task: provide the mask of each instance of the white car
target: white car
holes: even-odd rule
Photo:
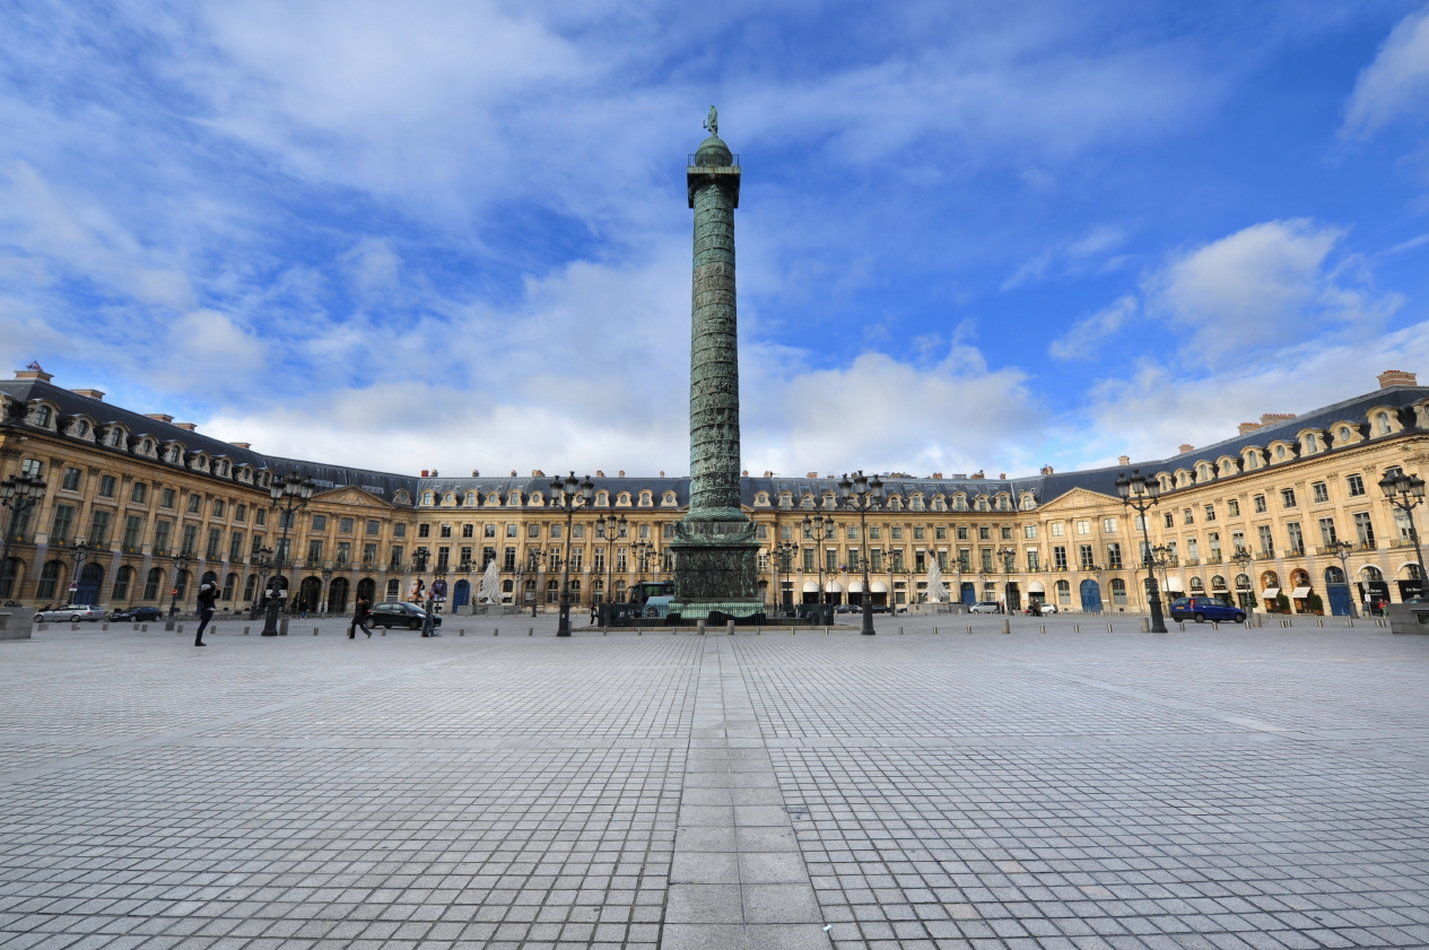
[[[984,613],[994,614],[1002,612],[999,603],[991,601],[984,601],[975,603],[969,607],[969,612],[981,614]]]
[[[37,622],[74,622],[83,621],[98,622],[107,619],[107,613],[95,605],[67,605],[63,607],[36,612],[33,619]]]

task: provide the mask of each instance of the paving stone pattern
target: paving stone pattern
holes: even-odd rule
[[[348,642],[336,621],[308,622],[299,636],[259,639],[228,623],[203,651],[163,631],[51,629],[0,647],[0,948],[84,948],[719,948],[1426,948],[1429,932],[1429,637],[1395,637],[1378,628],[1208,629],[1147,636],[1134,622],[1014,621],[1014,635],[1000,635],[1000,617],[968,620],[884,619],[876,639],[845,632],[582,634],[558,641],[547,617],[491,634],[493,623],[449,618],[447,636],[425,641],[406,631]]]

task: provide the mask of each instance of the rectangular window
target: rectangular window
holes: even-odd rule
[[[1028,540],[1036,540],[1038,536],[1038,525],[1034,524],[1024,525],[1024,538]]]
[[[1067,554],[1067,550],[1065,546],[1057,545],[1052,547],[1053,557],[1053,566],[1054,570],[1066,570],[1068,566]]]
[[[1216,521],[1216,514],[1214,505],[1210,504],[1203,505],[1204,520],[1208,522]]]
[[[1065,532],[1065,525],[1060,522],[1055,522],[1050,525],[1050,533],[1051,537],[1058,538],[1063,537]]]
[[[1290,549],[1288,553],[1292,556],[1298,556],[1304,554],[1304,542],[1302,528],[1300,522],[1286,522],[1287,537]]]
[[[990,540],[991,538],[990,528],[987,526],[978,526],[978,536],[979,540]]]
[[[1228,516],[1233,517],[1240,517],[1240,504],[1238,499],[1228,499],[1227,504]]]
[[[593,553],[592,562],[592,568],[595,573],[604,573],[606,560],[606,550],[597,548]]]
[[[1194,523],[1193,509],[1188,507],[1188,508],[1183,509],[1183,523],[1186,525],[1190,525]]]
[[[207,537],[206,558],[209,560],[218,560],[221,555],[221,541],[222,531],[218,528],[210,528]]]
[[[1085,536],[1091,533],[1090,524],[1089,520],[1078,520],[1075,524],[1075,529],[1078,536]]]
[[[903,540],[903,530],[901,526],[894,526],[891,530],[893,540]]]
[[[187,512],[193,514],[199,513],[202,499],[200,495],[196,494],[192,494],[188,496]]]
[[[956,540],[969,540],[970,535],[968,526],[956,526]]]
[[[345,566],[351,562],[351,542],[345,540],[337,542],[336,551],[336,558],[337,564]]]
[[[160,494],[160,507],[168,509],[174,509],[176,500],[176,493],[174,489],[170,488],[163,488]]]
[[[869,551],[869,569],[874,573],[883,571],[882,558],[882,549],[874,548]]]
[[[1165,527],[1170,528],[1174,527],[1174,513],[1170,511],[1164,512],[1164,523]]]
[[[378,547],[376,543],[363,543],[362,557],[363,559],[363,566],[366,570],[375,568],[378,555]]]
[[[233,520],[239,523],[245,523],[247,520],[247,505],[240,503],[235,506]]]
[[[322,560],[324,543],[323,539],[309,539],[307,549],[307,561],[311,565]]]
[[[380,522],[375,519],[366,519],[364,527],[364,533],[368,536],[376,536],[380,534]]]
[[[140,482],[135,482],[131,487],[131,502],[137,504],[141,504],[145,502],[147,495],[147,487],[146,483]]]
[[[869,540],[880,540],[882,536],[881,533],[881,527],[877,525],[869,526]],[[645,526],[642,525],[642,532],[644,531]],[[647,536],[642,533],[643,537]]]
[[[1274,556],[1275,547],[1271,528],[1265,524],[1257,527],[1260,550],[1265,556]]]
[[[1026,552],[1027,571],[1034,572],[1040,570],[1039,563],[1039,552],[1034,549],[1029,549]]]
[[[483,524],[483,538],[494,539],[496,536],[496,524]]]
[[[213,517],[222,519],[224,517],[225,509],[225,505],[223,499],[215,499],[213,502],[212,509]]]
[[[935,527],[935,540],[947,540],[947,526],[940,525]]]
[[[514,572],[516,568],[516,549],[513,547],[505,547],[503,551],[503,557],[501,570],[505,572]]]
[[[1245,536],[1243,531],[1235,531],[1231,533],[1232,549],[1233,552],[1246,550]]]
[[[327,515],[315,514],[311,518],[311,530],[316,531],[324,531],[327,527]]]
[[[990,573],[993,569],[993,551],[989,548],[980,548],[979,550],[981,571]]]
[[[462,525],[461,532],[461,538],[473,538],[474,536],[475,525],[471,523],[466,523]]]
[[[1338,540],[1335,522],[1333,517],[1325,517],[1318,520],[1318,525],[1321,536],[1322,545],[1328,547],[1336,544]]]
[[[838,567],[838,553],[837,549],[831,548],[825,549],[825,570],[829,572],[837,571]]]
[[[98,510],[93,513],[88,540],[91,546],[98,548],[103,548],[107,547],[112,514],[108,511]]]
[[[141,542],[144,517],[137,515],[128,515],[125,521],[125,527],[122,542],[122,549],[126,552],[138,552]]]
[[[160,555],[169,553],[172,527],[172,521],[156,521],[153,548],[153,552]]]
[[[115,496],[116,486],[116,480],[114,476],[106,474],[101,476],[98,491],[99,497],[112,498]]]
[[[1311,484],[1312,492],[1312,500],[1317,503],[1329,501],[1328,485],[1324,482],[1315,482]]]
[[[395,546],[390,549],[389,565],[389,569],[395,571],[402,570],[404,550],[402,546]]]
[[[417,525],[418,530],[417,534],[418,538],[426,538],[430,537],[430,525],[426,523],[422,523]],[[510,528],[513,533],[511,536],[515,537],[514,533],[515,527],[513,524]]]
[[[576,523],[572,525],[572,539],[585,539],[585,525],[583,524]]]
[[[439,537],[441,538],[448,539],[452,537],[452,526],[449,524],[441,524],[439,530]]]
[[[1365,495],[1365,489],[1363,479],[1360,474],[1350,474],[1346,479],[1348,494],[1352,497]]]
[[[540,534],[540,525],[535,523],[527,525],[527,537],[532,539],[539,538]]]
[[[355,531],[355,519],[348,517],[339,518],[339,525],[338,529],[340,533],[351,534]]]
[[[183,527],[182,532],[182,538],[181,553],[194,554],[197,548],[197,535],[198,525],[188,524]]]
[[[972,553],[970,548],[960,548],[958,552],[957,559],[959,570],[965,573],[972,571]]]
[[[1369,512],[1360,512],[1353,515],[1357,539],[1360,545],[1365,548],[1375,548],[1375,534]]]
[[[1082,570],[1090,570],[1095,564],[1093,546],[1089,544],[1081,544],[1079,547],[1079,565]]]
[[[1216,561],[1221,560],[1221,541],[1219,532],[1210,532],[1208,536],[1210,558]]]
[[[235,531],[230,536],[230,542],[228,548],[228,560],[235,562],[240,561],[243,555],[245,534],[243,532]]]
[[[1256,513],[1263,513],[1268,510],[1265,495],[1255,495],[1252,500],[1253,502],[1253,508]]]
[[[1108,569],[1121,569],[1123,566],[1122,552],[1120,542],[1113,542],[1107,545]]]
[[[60,488],[64,490],[73,491],[78,491],[81,483],[81,473],[78,468],[66,467],[63,471],[61,481]]]
[[[553,539],[562,539],[562,525],[558,523],[553,523],[550,527],[550,537]]]
[[[1188,559],[1199,559],[1199,544],[1197,538],[1192,538],[1187,540],[1186,546]]]
[[[814,552],[812,548],[802,548],[802,570],[807,573],[815,570]]]
[[[440,546],[437,550],[437,563],[436,567],[438,571],[444,573],[449,570],[450,564],[450,546]]]
[[[254,520],[256,525],[261,527],[266,525],[266,510],[261,508],[256,508],[254,515]]]
[[[921,540],[925,539],[925,528],[922,526],[915,526],[913,536],[915,540]]]
[[[72,540],[75,507],[67,504],[56,504],[54,508],[50,536],[51,544],[68,545]]]
[[[1118,519],[1115,517],[1108,517],[1103,519],[1103,533],[1111,534],[1117,532],[1118,528]]]
[[[1282,505],[1286,508],[1296,507],[1296,498],[1294,490],[1291,488],[1281,489]]]

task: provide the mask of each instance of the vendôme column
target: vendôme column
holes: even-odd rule
[[[717,112],[712,106],[704,127],[710,131],[687,166],[687,197],[694,214],[690,403],[691,464],[689,510],[675,528],[675,601],[669,609],[687,619],[747,618],[764,610],[757,586],[757,550],[753,524],[741,509],[738,355],[734,228],[734,210],[738,207],[741,170],[726,143],[718,137]]]

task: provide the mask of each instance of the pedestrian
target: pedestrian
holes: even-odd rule
[[[373,635],[366,622],[369,615],[369,603],[365,597],[359,595],[356,600],[354,614],[349,627],[348,638],[355,639],[356,628],[360,627],[369,639]]]
[[[215,611],[215,603],[218,593],[217,584],[205,581],[200,587],[197,597],[199,622],[196,633],[195,646],[200,647],[207,646],[203,641],[203,633],[212,618]]]

